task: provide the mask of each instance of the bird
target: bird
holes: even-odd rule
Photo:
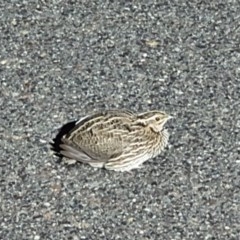
[[[168,131],[164,127],[165,123],[172,117],[164,112],[155,110],[139,113],[134,113],[128,110],[102,110],[84,117],[77,121],[74,127],[61,138],[60,153],[70,161],[86,163],[96,168],[104,168],[108,170],[121,171],[119,172],[129,171],[142,167],[144,162],[159,155],[168,143],[169,137]]]

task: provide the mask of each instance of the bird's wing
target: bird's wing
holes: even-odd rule
[[[80,149],[93,159],[103,161],[107,161],[112,158],[120,155],[123,153],[124,145],[123,140],[120,134],[119,134],[102,133],[101,135],[88,137],[85,136],[82,140],[80,146],[79,144]]]
[[[114,158],[119,156],[123,153],[124,147],[123,139],[120,134],[102,134],[99,136],[82,136],[81,141],[74,141],[74,139],[70,140],[66,138],[62,139],[63,143],[60,147],[64,150],[60,153],[69,158],[75,159],[82,162],[106,162],[110,160],[108,159]]]

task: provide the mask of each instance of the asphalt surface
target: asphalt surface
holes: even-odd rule
[[[0,191],[0,239],[8,240],[23,239],[66,239],[71,240],[94,239],[149,239],[166,240],[170,239],[229,240],[240,239],[240,66],[240,1],[72,1],[0,1],[0,103],[1,107],[0,128]],[[96,110],[108,108],[126,108],[136,112],[154,109],[164,110],[176,117],[167,124],[170,134],[170,144],[162,154],[144,164],[144,168],[127,173],[120,173],[98,169],[82,164],[67,166],[54,155],[49,144],[56,136],[62,126]]]

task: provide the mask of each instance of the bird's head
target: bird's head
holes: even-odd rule
[[[137,118],[138,118],[137,122],[143,124],[144,126],[148,126],[155,132],[161,132],[165,123],[170,119],[173,117],[163,112],[157,111],[148,111],[150,112],[146,112],[138,114]]]

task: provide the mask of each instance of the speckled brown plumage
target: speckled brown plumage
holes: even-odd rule
[[[63,136],[62,140],[63,144],[59,145],[62,149],[61,153],[65,157],[89,164],[94,167],[105,167],[106,169],[118,171],[128,171],[132,169],[140,167],[143,162],[158,155],[167,144],[168,140],[168,132],[163,127],[167,120],[172,117],[162,112],[158,111],[151,111],[139,114],[135,114],[129,111],[121,110],[107,110],[86,117],[78,121],[75,126],[70,132]]]

